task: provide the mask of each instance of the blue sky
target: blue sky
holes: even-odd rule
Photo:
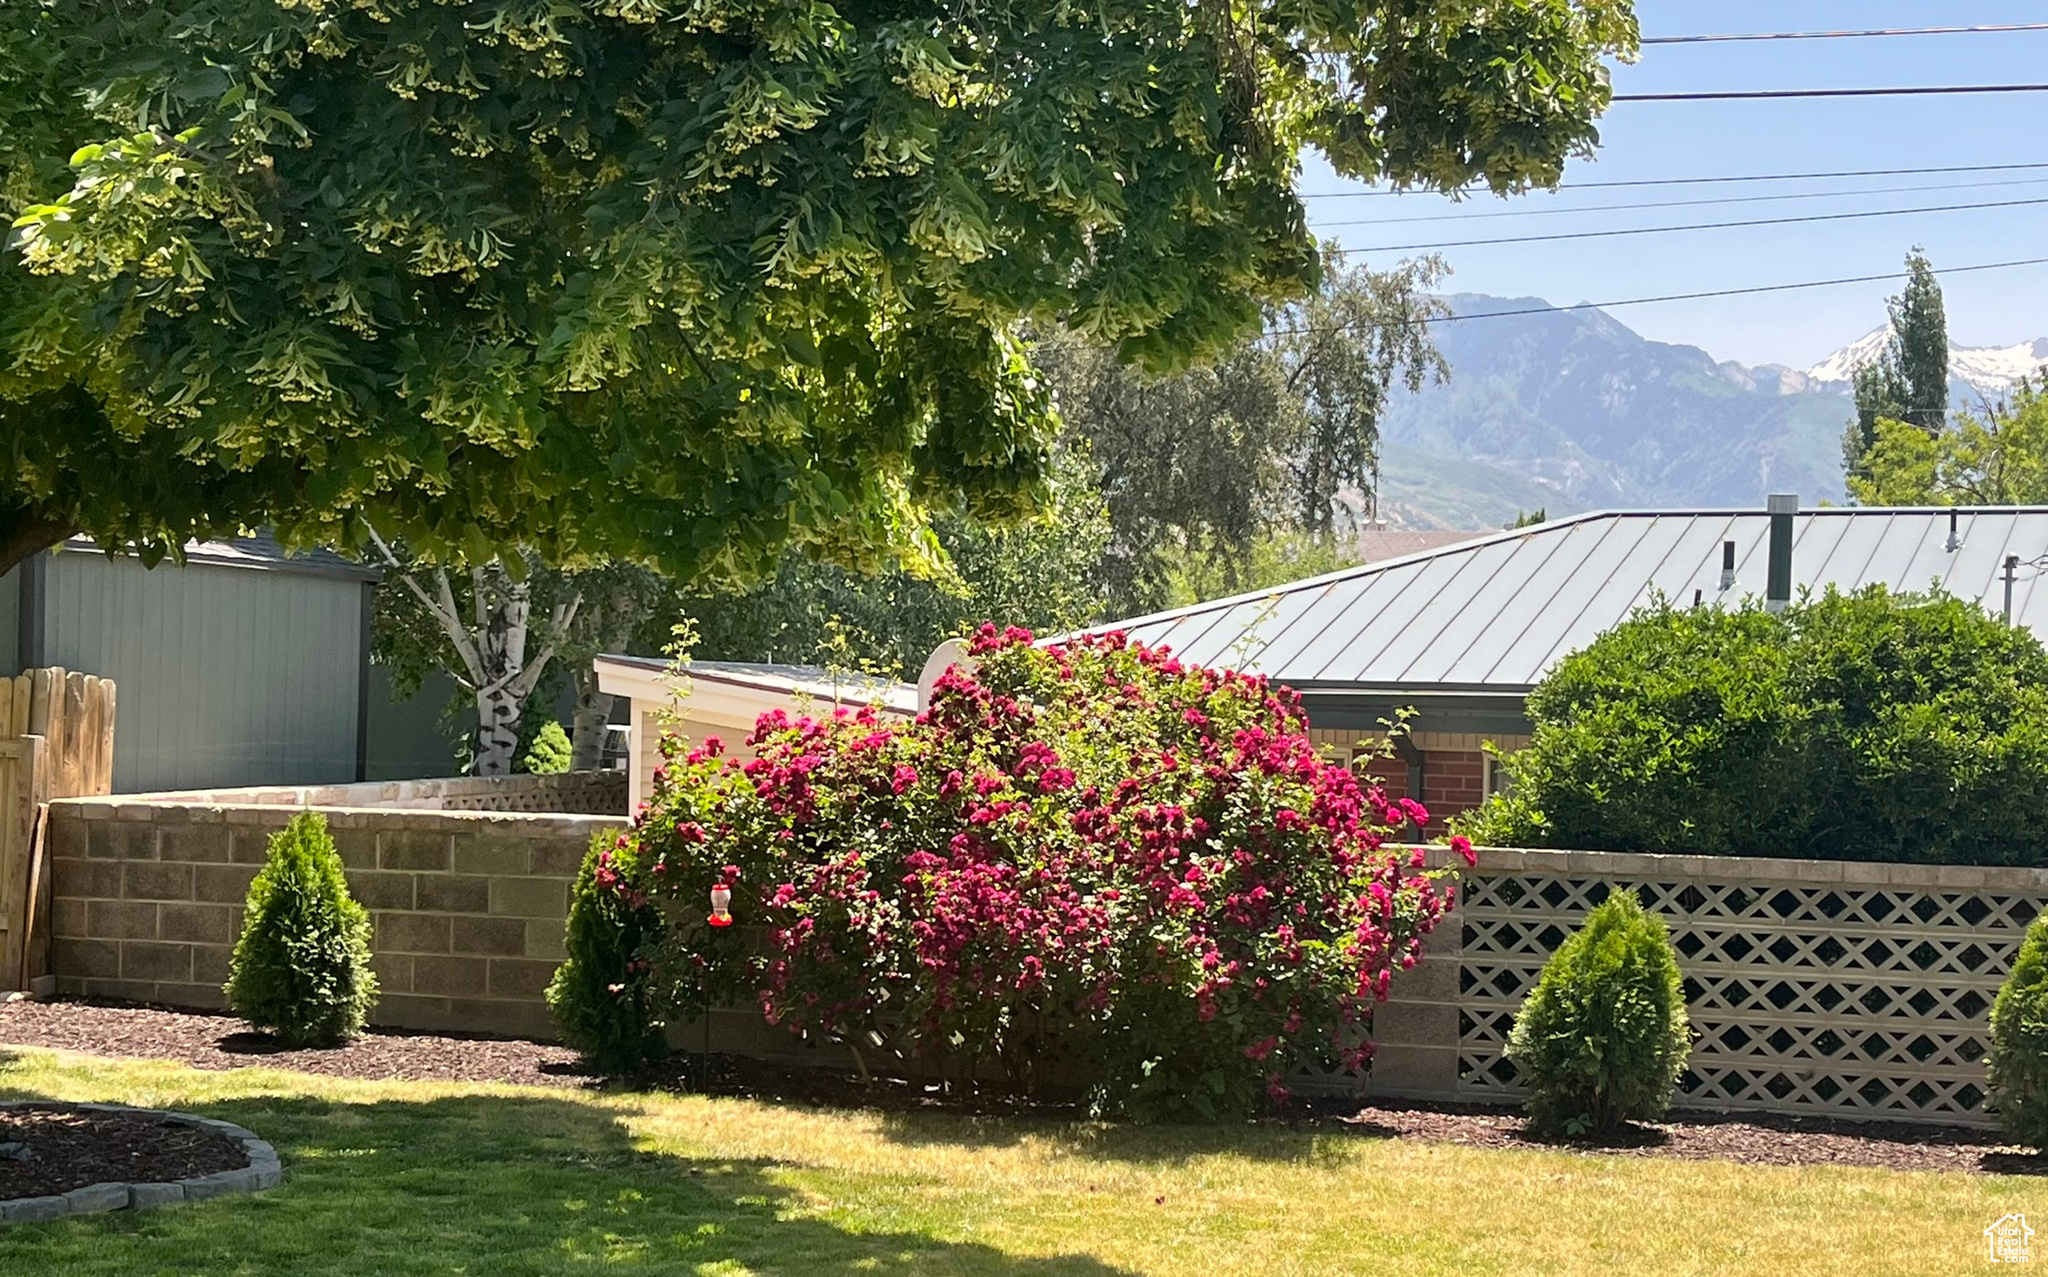
[[[1615,104],[1604,120],[1598,158],[1571,164],[1565,182],[2048,162],[2048,93],[1900,98]],[[1936,267],[2048,256],[2048,204],[1926,215],[1545,243],[1444,249],[1454,290],[1540,298],[1562,304],[1896,271],[1913,243],[1923,244]],[[1329,192],[1364,190],[1309,156],[1301,183],[1317,233],[1357,248],[1443,240],[2048,197],[2048,171],[1542,193],[1505,200],[1480,195],[1456,204],[1434,194],[1324,199]],[[1614,69],[1617,92],[2048,82],[2048,31],[1649,47],[1637,64]],[[1806,366],[1882,323],[1884,299],[1897,284],[1862,284],[1766,295],[1623,307],[1613,317],[1651,338],[1700,346],[1719,359]],[[1638,0],[1643,35],[2048,22],[2048,3],[2007,0],[1776,0]],[[2004,345],[2048,334],[2048,265],[1947,277],[1943,282],[1952,340],[1961,345]],[[1893,193],[1620,212],[1464,219],[1473,214],[1665,200],[1887,189]],[[1332,225],[1418,217],[1443,218],[1381,225]],[[1386,266],[1404,253],[1373,253],[1365,260]],[[1898,190],[1949,182],[1961,189]]]

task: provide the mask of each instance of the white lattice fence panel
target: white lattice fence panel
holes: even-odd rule
[[[1805,1111],[1908,1120],[1981,1122],[1988,1011],[2026,927],[2048,901],[2048,892],[1950,889],[1889,884],[1728,882],[1652,875],[1639,880],[1559,873],[1484,873],[1467,878],[1460,916],[1458,1063],[1460,1090],[1474,1096],[1517,1092],[1515,1069],[1502,1052],[1517,1008],[1548,955],[1612,889],[1630,888],[1668,921],[1680,956],[1697,1043],[1681,1086],[1682,1103],[1711,1108]]]

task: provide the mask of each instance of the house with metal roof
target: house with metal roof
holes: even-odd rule
[[[2040,586],[2048,560],[2048,508],[1797,508],[1796,498],[1779,496],[1767,510],[1609,511],[1569,517],[1242,595],[1107,625],[1197,663],[1264,673],[1302,693],[1317,740],[1334,753],[1357,750],[1403,707],[1417,711],[1399,761],[1376,769],[1391,791],[1418,795],[1438,819],[1481,802],[1495,784],[1484,742],[1513,750],[1527,741],[1526,696],[1555,664],[1660,595],[1682,605],[1713,606],[1759,597],[1776,607],[1800,591],[1874,584],[1910,591],[1936,585],[2048,637],[2048,589]]]

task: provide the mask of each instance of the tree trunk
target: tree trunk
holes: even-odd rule
[[[481,569],[473,573],[479,624],[477,648],[482,681],[477,690],[478,728],[471,774],[478,776],[504,776],[512,773],[522,726],[525,693],[529,684],[524,673],[530,594],[524,583],[508,584],[497,607],[487,605],[486,574]]]
[[[571,770],[584,771],[600,768],[607,731],[612,696],[600,691],[594,665],[586,663],[578,666],[575,672],[577,697],[572,728]]]
[[[479,721],[470,774],[476,776],[504,776],[512,773],[522,726],[523,708],[516,696],[501,687],[479,693],[476,700]]]
[[[76,527],[62,520],[38,514],[27,509],[17,509],[0,513],[0,576],[4,574],[29,557],[59,544],[77,531]]]

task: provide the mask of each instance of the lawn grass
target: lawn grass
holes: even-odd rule
[[[1747,1273],[1952,1274],[1986,1267],[1980,1229],[2009,1210],[2048,1214],[2048,1180],[1831,1168],[1792,1169],[1526,1151],[1485,1151],[1278,1126],[1154,1128],[829,1110],[762,1102],[429,1083],[359,1083],[272,1070],[205,1072],[169,1064],[0,1048],[0,1097],[123,1101],[226,1117],[272,1140],[287,1166],[280,1190],[160,1211],[0,1228],[0,1274],[578,1273],[1327,1274]]]

